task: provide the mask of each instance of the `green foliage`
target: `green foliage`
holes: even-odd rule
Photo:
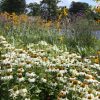
[[[15,12],[15,13],[19,14],[20,13],[24,13],[26,5],[26,4],[25,0],[2,0],[1,5],[1,11],[11,13]]]
[[[43,0],[41,1],[41,13],[42,13],[42,17],[45,17],[47,19],[50,20],[50,19],[55,19],[57,17],[57,8],[58,8],[57,5],[58,4],[59,0]],[[46,17],[45,16],[46,16]]]
[[[86,19],[82,18],[77,18],[77,20],[73,23],[72,23],[70,27],[71,27],[72,32],[68,34],[70,34],[70,35],[67,39],[68,43],[68,46],[74,49],[75,51],[75,48],[77,52],[77,45],[78,47],[87,48],[94,48],[97,42],[96,37],[95,37],[92,32],[93,30],[94,24],[91,20],[91,22],[87,20],[89,19],[84,18]]]
[[[98,12],[93,13],[92,15],[95,21],[96,20],[100,20],[100,13]]]
[[[27,8],[29,8],[30,12],[29,11],[28,15],[36,16],[40,15],[40,4],[35,3],[31,3],[29,4],[28,4]]]
[[[69,10],[70,13],[75,14],[79,12],[85,13],[87,9],[88,11],[89,7],[88,3],[76,2],[72,2],[70,7]]]
[[[81,47],[77,46],[77,51],[81,56],[83,60],[85,56],[86,57],[95,53],[97,51],[95,49],[88,47]]]
[[[91,10],[91,5],[90,7],[88,3],[80,2],[72,2],[69,9],[69,14],[70,12],[71,16],[77,16],[75,17],[80,16],[85,16],[89,19],[94,18],[95,13]]]

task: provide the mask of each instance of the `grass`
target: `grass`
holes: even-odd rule
[[[86,55],[90,53],[93,48],[96,48],[94,51],[98,49],[99,49],[99,40],[96,40],[96,39],[91,33],[92,30],[95,30],[95,26],[96,27],[100,25],[93,23],[95,22],[90,22],[86,19],[80,18],[75,21],[77,22],[71,23],[67,23],[66,25],[66,20],[62,21],[63,24],[60,23],[56,21],[52,23],[51,21],[47,22],[38,17],[28,17],[24,15],[16,16],[18,15],[12,14],[13,20],[11,18],[10,22],[8,21],[5,22],[4,18],[1,22],[0,27],[0,35],[3,35],[7,40],[8,41],[18,48],[24,47],[25,48],[28,44],[33,43],[38,43],[38,41],[46,41],[46,42],[51,44],[55,44],[62,47],[66,45],[69,51],[75,52],[79,52],[80,53],[77,48],[77,47],[84,48],[88,48],[85,50],[89,51]],[[61,33],[62,29],[65,30],[63,33]],[[6,13],[5,15],[0,15],[3,16],[5,18]],[[20,17],[20,21],[19,23],[19,19]],[[22,18],[24,18],[24,22],[23,20]],[[18,18],[16,19],[14,19],[14,18]],[[70,30],[69,32],[67,31]],[[9,18],[9,15],[8,16]]]

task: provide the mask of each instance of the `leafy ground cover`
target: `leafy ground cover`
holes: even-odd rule
[[[1,96],[1,100],[99,100],[100,98],[100,70],[100,65],[96,63],[93,62],[90,58],[86,58],[82,59],[80,55],[81,54],[72,53],[68,52],[66,47],[63,47],[63,50],[62,48],[55,45],[48,44],[47,42],[43,41],[41,41],[35,44],[33,43],[27,45],[26,48],[18,49],[11,44],[7,42],[5,38],[2,36],[0,36],[0,77],[1,75],[0,81],[1,85],[0,86],[0,90],[2,91]]]

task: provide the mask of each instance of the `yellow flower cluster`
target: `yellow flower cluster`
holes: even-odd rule
[[[45,23],[45,26],[48,28],[50,28],[50,26],[56,26],[56,27],[58,30],[59,32],[61,28],[61,23],[60,23],[62,19],[68,15],[68,9],[65,7],[59,11],[60,13],[57,20],[54,22],[53,22],[50,20]]]
[[[17,25],[23,24],[22,23],[23,21],[23,23],[27,22],[28,18],[27,15],[21,14],[23,15],[17,15],[14,13],[10,14],[6,12],[4,13],[0,13],[0,17],[4,19],[7,23],[11,23],[16,26]]]
[[[99,13],[100,13],[100,5],[98,5],[95,9],[96,12]]]
[[[99,24],[100,23],[100,19],[95,21],[98,23]]]
[[[98,52],[97,50],[96,56],[92,57],[92,61],[93,63],[100,64],[100,49]]]

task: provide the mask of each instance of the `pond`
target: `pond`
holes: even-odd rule
[[[96,30],[98,31],[93,31],[93,34],[97,37],[95,38],[100,39],[100,30]]]

